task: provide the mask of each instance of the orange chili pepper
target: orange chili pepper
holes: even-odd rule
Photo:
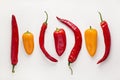
[[[28,31],[24,33],[22,37],[23,41],[24,48],[27,54],[30,55],[31,55],[34,49],[34,37],[32,33]]]
[[[86,46],[87,50],[91,57],[93,57],[95,54],[97,47],[97,30],[92,28],[91,25],[89,30],[88,28],[85,32],[85,36],[84,34]]]

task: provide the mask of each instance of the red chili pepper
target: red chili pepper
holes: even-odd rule
[[[16,19],[14,15],[12,15],[12,23],[11,21],[12,27],[12,33],[11,46],[11,63],[13,67],[12,70],[13,74],[15,72],[14,69],[14,68],[18,62],[18,54],[19,42],[19,38],[18,27]]]
[[[100,12],[99,13],[101,21],[100,25],[103,31],[104,40],[105,46],[105,51],[104,56],[96,63],[98,64],[106,60],[109,54],[111,45],[111,40],[110,31],[108,25],[108,23],[102,19],[102,16]]]
[[[61,29],[56,28],[56,30],[53,35],[54,35],[55,46],[57,54],[60,56],[64,53],[66,46],[66,35],[64,29],[61,28]]]
[[[62,19],[58,17],[56,17],[59,21],[68,26],[74,33],[75,39],[75,43],[72,49],[68,59],[68,65],[71,70],[71,74],[73,74],[72,68],[71,68],[70,64],[76,61],[76,60],[81,49],[82,43],[82,37],[81,33],[79,29],[76,25],[69,21],[65,19]]]
[[[47,24],[48,16],[47,12],[45,12],[47,17],[46,20],[42,25],[39,38],[39,44],[42,51],[47,58],[53,62],[57,62],[57,60],[50,55],[46,50],[44,46],[44,40],[45,32],[47,28]]]

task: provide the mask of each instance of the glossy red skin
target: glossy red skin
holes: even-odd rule
[[[103,33],[105,46],[105,51],[104,56],[96,63],[98,64],[106,60],[110,52],[111,42],[111,40],[110,31],[108,27],[108,23],[105,21],[103,21],[100,23]]]
[[[55,31],[54,34],[55,48],[58,55],[61,56],[64,52],[66,48],[66,35],[64,29],[61,28],[61,29]]]
[[[39,40],[39,44],[42,51],[47,58],[53,62],[57,62],[57,60],[49,54],[46,50],[44,46],[44,40],[45,32],[47,28],[47,23],[45,21],[42,25],[40,32]]]
[[[82,37],[81,33],[79,29],[76,25],[69,21],[65,19],[62,19],[58,17],[56,17],[59,21],[66,25],[73,31],[75,38],[75,43],[70,53],[68,60],[69,63],[71,63],[75,62],[78,56],[82,46]]]
[[[19,42],[19,38],[18,27],[15,16],[13,14],[12,17],[12,23],[11,21],[12,27],[12,32],[11,45],[11,64],[15,66],[18,62],[18,54]]]

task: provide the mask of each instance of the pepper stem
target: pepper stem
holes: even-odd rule
[[[91,25],[90,28],[91,29],[92,29]]]
[[[30,33],[27,29],[26,33]]]
[[[46,15],[46,18],[45,23],[47,23],[48,19],[48,15],[46,11],[44,11]]]
[[[59,28],[56,28],[56,31],[59,31]]]
[[[14,71],[15,65],[13,65],[12,68],[12,73],[15,73],[15,69]]]
[[[71,71],[71,75],[73,75],[73,71],[71,67],[70,62],[68,62],[68,66]]]
[[[99,12],[101,23],[103,21],[102,16],[102,15],[99,11],[98,14]]]

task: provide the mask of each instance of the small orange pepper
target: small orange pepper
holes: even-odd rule
[[[28,31],[26,31],[22,36],[23,43],[24,47],[25,50],[28,55],[31,55],[34,49],[34,37],[32,33]]]
[[[97,47],[97,30],[92,28],[91,25],[89,30],[88,28],[85,32],[85,36],[84,34],[86,46],[88,52],[91,57],[93,57],[95,54]]]

